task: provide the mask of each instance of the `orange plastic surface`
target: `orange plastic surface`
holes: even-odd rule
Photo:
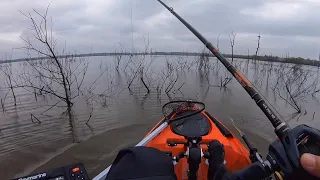
[[[231,137],[225,137],[207,115],[202,111],[202,115],[206,117],[209,121],[211,128],[209,134],[202,137],[202,142],[208,142],[208,143],[212,140],[216,139],[220,141],[224,146],[225,150],[225,154],[226,166],[228,170],[232,172],[245,168],[251,164],[249,157],[249,152],[241,142],[235,136]],[[168,141],[182,142],[186,142],[186,139],[182,136],[175,134],[171,131],[171,127],[170,125],[165,129],[157,136],[151,141],[146,145],[149,147],[153,147],[158,149],[162,151],[172,152],[172,156],[177,156],[181,152],[185,152],[187,148],[185,145],[179,144],[177,146],[171,147],[167,145]],[[187,172],[188,168],[188,164],[186,158],[182,158],[179,162],[175,167],[175,172],[178,178],[183,180],[188,179]],[[208,165],[205,164],[205,159],[203,159],[198,171],[198,179],[207,179]],[[203,152],[207,152],[207,145],[201,145]],[[162,121],[160,121],[149,133],[153,131]]]
[[[72,172],[75,173],[81,170],[79,169],[81,168],[76,167],[72,169]]]

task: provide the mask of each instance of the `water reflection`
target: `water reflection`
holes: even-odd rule
[[[179,99],[192,99],[206,102],[207,110],[228,125],[230,125],[229,116],[233,118],[239,127],[258,136],[271,141],[274,137],[272,127],[261,111],[236,81],[232,80],[223,85],[231,77],[215,58],[201,62],[198,57],[160,57],[143,58],[143,63],[150,68],[142,68],[133,63],[141,63],[142,58],[128,57],[123,57],[117,70],[114,65],[112,57],[95,58],[90,62],[80,95],[75,100],[71,115],[67,114],[64,106],[57,106],[48,110],[52,105],[59,104],[53,96],[36,96],[31,92],[17,90],[17,103],[15,107],[12,95],[8,94],[6,103],[0,118],[0,162],[0,172],[4,179],[11,178],[19,172],[28,171],[64,150],[66,146],[83,141],[94,135],[107,131],[135,124],[142,124],[149,128],[161,118],[161,105],[170,100]],[[300,106],[305,110],[298,114],[285,100],[279,98],[272,88],[276,85],[281,72],[288,72],[294,66],[275,63],[258,62],[254,63],[244,60],[234,60],[236,67],[246,74],[258,90],[263,94],[290,125],[294,126],[301,123],[305,123],[320,128],[319,116],[316,112],[319,108],[318,93],[313,94],[314,98],[299,99]],[[318,77],[318,68],[302,67],[294,67],[292,74],[296,75],[302,72],[309,72],[308,78],[305,82],[305,86],[312,84]],[[113,137],[104,140],[104,143],[115,141],[123,141],[123,139]],[[30,114],[36,116],[42,123],[36,123],[32,122]],[[4,97],[7,90],[4,85],[0,92],[0,98]],[[149,94],[141,80],[142,75],[150,90]],[[26,67],[13,63],[13,68],[18,70]],[[22,159],[28,159],[29,164],[18,163]],[[135,140],[141,139],[141,135],[136,135]],[[139,72],[141,73],[133,79],[134,74]],[[283,94],[283,89],[279,88],[279,92]],[[127,84],[132,81],[130,89]]]

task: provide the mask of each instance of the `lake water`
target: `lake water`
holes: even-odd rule
[[[106,155],[111,154],[107,162],[111,162],[115,154],[114,149],[110,147],[104,149],[92,141],[98,141],[94,137],[100,136],[99,143],[111,145],[115,142],[125,145],[137,143],[149,129],[162,118],[161,106],[171,99],[191,99],[205,102],[207,111],[230,127],[229,117],[233,118],[239,127],[250,135],[249,139],[253,140],[258,148],[265,152],[268,144],[260,141],[271,142],[275,137],[271,124],[254,102],[234,79],[223,88],[217,86],[229,75],[215,58],[211,58],[207,68],[199,68],[198,57],[165,57],[159,56],[143,58],[144,72],[144,79],[151,89],[149,94],[138,76],[133,81],[129,91],[128,84],[136,72],[136,67],[142,62],[141,57],[133,57],[134,61],[128,57],[122,57],[118,72],[115,67],[115,57],[97,57],[88,59],[89,66],[82,86],[80,96],[74,99],[73,116],[69,120],[62,103],[46,112],[49,106],[59,102],[54,96],[46,95],[35,97],[33,93],[21,88],[16,90],[17,102],[16,107],[2,73],[0,99],[6,98],[4,109],[0,113],[0,175],[3,179],[7,179],[30,173],[40,166],[49,167],[55,167],[67,163],[53,159],[58,155],[63,157],[64,153],[74,153],[74,159],[85,164],[89,170],[90,176],[94,176],[98,170],[102,169],[109,164],[101,164],[101,159],[89,158],[96,153],[92,149],[100,149],[101,153]],[[243,60],[234,60],[237,67],[254,83],[257,88],[269,101],[284,119],[293,127],[299,124],[306,124],[320,128],[320,114],[315,113],[320,107],[317,93],[314,98],[310,94],[302,95],[297,95],[298,102],[303,112],[293,117],[294,108],[280,98],[271,87],[275,86],[280,72],[290,69],[293,65],[282,65],[278,63],[254,62]],[[297,71],[309,71],[308,79],[303,86],[307,86],[317,80],[317,67],[299,67]],[[15,76],[24,69],[29,68],[25,61],[12,64],[13,75]],[[159,83],[166,74],[172,79],[165,82],[160,95],[159,92]],[[93,145],[73,152],[69,152],[83,143],[92,143]],[[130,142],[120,134],[131,131]],[[170,68],[175,69],[171,74],[167,72]],[[317,83],[312,88],[317,91]],[[39,120],[31,119],[31,114]],[[174,82],[172,89],[167,87]],[[165,89],[170,90],[167,96]],[[280,89],[277,93],[283,93]],[[107,136],[101,136],[102,132]]]

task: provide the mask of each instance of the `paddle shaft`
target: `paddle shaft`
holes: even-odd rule
[[[167,5],[160,0],[156,0],[160,3],[167,9],[178,19],[204,44],[217,58],[237,80],[256,103],[267,117],[272,124],[275,129],[275,132],[280,139],[283,136],[284,132],[290,129],[290,128],[286,123],[281,121],[266,103],[258,92],[254,89],[252,85],[241,72],[240,72],[221,54],[213,45],[194,28],[174,11],[173,8],[168,7]]]

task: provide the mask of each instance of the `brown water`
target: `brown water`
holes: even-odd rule
[[[206,104],[206,109],[230,127],[229,117],[233,118],[239,127],[250,135],[249,139],[253,140],[258,148],[265,152],[269,141],[274,139],[273,129],[267,119],[238,83],[234,80],[224,88],[216,87],[220,80],[213,71],[209,73],[209,84],[202,71],[192,67],[188,71],[185,66],[179,73],[179,77],[174,89],[178,88],[183,84],[181,91],[171,92],[169,97],[164,93],[157,95],[156,87],[152,85],[150,95],[139,81],[134,82],[130,92],[127,87],[128,71],[126,73],[120,68],[119,73],[114,69],[112,57],[98,57],[90,60],[90,64],[83,88],[88,89],[101,72],[108,68],[107,72],[94,83],[94,93],[99,94],[104,91],[109,92],[109,97],[103,98],[97,96],[87,103],[82,96],[76,99],[73,109],[73,116],[71,120],[66,116],[65,109],[61,107],[54,108],[46,113],[40,114],[56,101],[53,97],[38,97],[36,101],[34,96],[29,92],[22,90],[17,91],[18,97],[18,103],[15,108],[10,92],[8,94],[4,112],[0,111],[0,175],[1,179],[7,179],[27,174],[35,170],[39,171],[76,162],[83,162],[88,169],[91,178],[110,163],[119,149],[128,145],[132,145],[139,141],[144,135],[162,116],[161,109],[162,105],[172,99],[192,99],[202,101]],[[289,124],[295,126],[302,123],[320,127],[319,114],[312,115],[320,106],[316,98],[309,98],[302,101],[303,109],[307,109],[307,114],[303,113],[299,118],[290,119]],[[276,97],[272,90],[266,87],[266,82],[262,81],[262,85],[257,87],[261,92],[286,120],[295,111],[283,101]],[[152,72],[159,72],[166,66],[164,57],[157,57],[151,66]],[[238,60],[238,67],[245,72],[252,81],[257,75],[252,68],[251,62],[246,70],[241,64],[242,60]],[[184,59],[177,57],[165,57],[173,61],[179,60],[179,63],[193,61],[196,57]],[[155,83],[158,76],[154,73],[148,78],[151,84]],[[13,69],[18,70],[24,68],[23,63],[13,64]],[[32,112],[42,123],[32,122],[30,117]],[[8,91],[3,84],[0,93],[2,99]],[[92,110],[92,116],[87,126],[86,122]],[[270,78],[267,84],[271,85],[275,78]],[[216,65],[216,59],[212,58],[211,64]],[[219,74],[225,74],[222,66]],[[260,74],[263,80],[265,75]],[[279,63],[273,66],[278,67]]]

